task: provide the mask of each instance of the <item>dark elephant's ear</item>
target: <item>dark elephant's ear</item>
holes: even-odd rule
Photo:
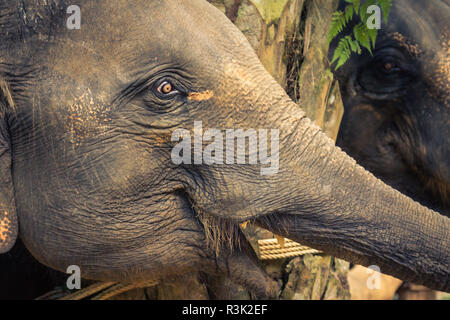
[[[0,74],[0,254],[7,252],[12,248],[16,240],[18,232],[18,224],[15,206],[15,202],[11,168],[11,153],[10,142],[7,123],[7,114],[9,109],[14,107],[10,92],[7,83],[2,79]]]

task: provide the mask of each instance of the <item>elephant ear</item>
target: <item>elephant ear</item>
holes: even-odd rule
[[[18,233],[18,224],[15,205],[14,191],[12,179],[12,173],[11,169],[12,165],[11,156],[11,145],[8,131],[7,118],[8,110],[15,107],[14,106],[9,88],[5,80],[3,80],[0,73],[0,254],[4,253],[10,250],[15,243]]]

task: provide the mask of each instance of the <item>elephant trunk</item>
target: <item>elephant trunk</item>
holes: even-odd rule
[[[258,224],[276,233],[309,246],[322,250],[327,253],[364,266],[376,265],[384,273],[438,290],[450,292],[450,219],[424,207],[385,184],[360,166],[350,157],[335,146],[333,141],[312,124],[309,119],[304,118],[299,126],[294,139],[299,144],[289,147],[296,156],[295,165],[285,164],[284,172],[293,183],[287,187],[290,195],[281,208],[277,208],[272,214],[257,219]]]
[[[307,118],[297,105],[285,96],[271,101],[271,110],[283,110],[282,115],[272,112],[263,113],[266,123],[278,123],[279,133],[279,171],[272,175],[261,175],[260,166],[212,166],[202,178],[207,187],[190,191],[195,209],[203,215],[239,222],[252,221],[273,232],[351,262],[366,266],[375,265],[384,273],[438,290],[450,291],[449,268],[450,254],[450,219],[424,207],[385,184],[360,166],[350,157],[342,151],[315,125]]]

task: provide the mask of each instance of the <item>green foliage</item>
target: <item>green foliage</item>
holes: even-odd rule
[[[385,23],[387,23],[390,9],[392,5],[392,0],[344,0],[347,4],[344,10],[333,13],[328,38],[328,44],[341,33],[342,33],[345,27],[357,16],[359,16],[361,21],[354,26],[351,33],[342,37],[339,42],[333,54],[332,63],[337,62],[336,69],[340,68],[350,57],[353,52],[361,55],[362,50],[361,47],[366,48],[372,55],[372,50],[375,46],[378,29],[368,29],[368,20],[371,16],[367,12],[368,7],[372,5],[377,5],[381,10]]]

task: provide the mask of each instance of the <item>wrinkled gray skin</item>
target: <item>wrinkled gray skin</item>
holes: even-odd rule
[[[225,273],[261,297],[275,297],[279,287],[262,270],[236,227],[238,223],[250,220],[272,231],[355,263],[380,266],[382,272],[444,291],[450,291],[449,270],[450,220],[422,206],[384,184],[358,165],[310,122],[266,71],[244,37],[223,14],[203,0],[179,1],[174,0],[134,1],[131,7],[127,1],[79,1],[82,11],[82,29],[74,32],[65,28],[65,4],[59,0],[44,8],[37,6],[45,1],[25,0],[21,6],[1,4],[1,34],[7,35],[1,43],[2,102],[0,168],[1,253],[13,246],[17,233],[17,219],[21,237],[27,248],[41,263],[61,271],[74,264],[80,266],[84,277],[89,279],[139,282],[145,280],[159,280],[194,270],[210,273]],[[280,129],[280,171],[275,175],[261,176],[259,165],[175,165],[171,160],[171,134],[177,128],[192,129],[194,120],[202,121],[204,128]],[[171,82],[175,91],[165,94],[158,91],[161,81]],[[214,234],[208,240],[206,228]]]
[[[366,50],[360,55],[354,54],[346,64],[335,73],[340,82],[345,111],[337,143],[340,147],[376,176],[403,193],[429,207],[449,216],[450,210],[450,4],[441,0],[394,0],[387,25],[383,23],[378,35],[377,43],[372,55]],[[338,39],[332,43],[332,48],[336,47]],[[341,10],[345,5],[345,1],[341,1]]]

